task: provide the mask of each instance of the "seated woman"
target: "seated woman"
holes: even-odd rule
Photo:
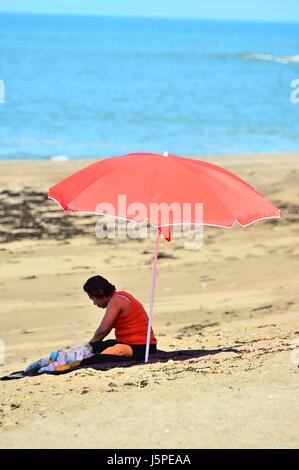
[[[104,278],[100,276],[95,276],[88,279],[82,288],[97,307],[106,309],[104,316],[92,339],[89,342],[93,349],[93,353],[107,354],[116,356],[129,357],[133,359],[141,359],[145,356],[148,321],[147,313],[141,303],[130,294],[124,291],[117,291],[114,285]],[[157,341],[151,328],[150,347],[150,353],[156,352]],[[116,339],[103,341],[114,327]]]

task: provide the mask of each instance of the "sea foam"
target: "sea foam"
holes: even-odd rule
[[[294,63],[299,62],[299,55],[293,55],[277,56],[270,54],[252,53],[248,53],[250,54],[244,54],[243,58],[247,60],[251,60],[270,61],[285,64]]]
[[[65,161],[69,160],[69,157],[67,156],[61,155],[57,155],[59,156],[52,156],[50,159],[50,160],[55,161]]]

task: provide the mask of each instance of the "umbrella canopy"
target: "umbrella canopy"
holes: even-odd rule
[[[153,276],[150,303],[146,362],[148,358],[149,342],[157,267],[157,260],[159,236],[161,232],[165,239],[170,240],[170,225],[186,223],[197,223],[230,228],[236,222],[244,227],[258,220],[280,217],[280,211],[263,196],[259,191],[231,172],[214,164],[203,161],[171,155],[166,152],[162,154],[138,153],[104,159],[90,165],[77,172],[50,188],[48,196],[58,202],[64,211],[109,215],[139,223],[147,220],[157,228],[156,246],[153,267]],[[181,207],[187,203],[201,203],[203,207],[200,219],[193,209],[183,214],[179,211],[152,211],[153,204],[165,204],[169,206],[174,203]],[[126,196],[125,204],[120,203],[120,196]],[[136,210],[136,203],[141,204],[143,211]]]
[[[48,196],[60,204],[64,211],[98,213],[97,206],[103,201],[111,203],[115,211],[109,215],[142,222],[140,216],[126,213],[118,205],[118,196],[125,193],[127,205],[133,203],[140,202],[147,208],[147,217],[153,225],[159,226],[160,219],[150,215],[150,203],[172,203],[201,202],[204,206],[203,221],[204,225],[212,225],[224,227],[231,227],[236,221],[244,227],[257,220],[273,217],[279,217],[279,210],[266,200],[262,194],[239,177],[225,169],[213,164],[199,160],[168,155],[137,153],[123,156],[104,159],[88,166],[68,177],[52,187],[49,191]],[[179,222],[170,213],[169,225]],[[195,222],[193,214],[188,222]]]

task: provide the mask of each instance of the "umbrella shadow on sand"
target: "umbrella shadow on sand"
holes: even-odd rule
[[[225,353],[235,353],[240,354],[239,350],[232,348],[219,348],[221,349],[206,350],[208,349],[200,350],[185,350],[169,351],[157,350],[156,353],[151,354],[147,363],[144,362],[144,357],[138,360],[125,357],[115,356],[107,354],[97,354],[81,361],[80,365],[70,369],[62,371],[46,372],[46,374],[55,375],[65,374],[76,370],[90,368],[105,371],[115,368],[120,368],[136,366],[142,366],[146,367],[151,364],[164,363],[168,362],[169,360],[176,361],[182,361]],[[25,374],[22,370],[0,378],[0,380],[7,380],[18,379],[30,376],[43,375],[38,373],[30,374]]]
[[[189,350],[191,349],[185,350],[169,351],[157,350],[155,354],[151,354],[147,363],[145,363],[143,358],[139,360],[124,358],[103,354],[93,356],[90,358],[83,360],[78,368],[89,367],[99,370],[108,370],[117,367],[131,367],[135,365],[141,366],[145,366],[152,364],[169,362],[169,360],[176,361],[181,361],[208,356],[215,355],[223,352],[240,353],[239,350],[232,348],[220,348],[222,349],[205,350],[207,349]]]

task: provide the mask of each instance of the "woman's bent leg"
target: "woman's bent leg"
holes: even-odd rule
[[[117,343],[116,342],[115,340],[107,340],[105,341],[94,342],[90,343],[92,347],[92,349],[94,354],[99,353],[100,353],[109,347],[113,346]]]
[[[118,356],[122,356],[131,357],[133,356],[133,352],[132,347],[128,345],[123,343],[119,343],[114,340],[108,340],[104,341],[96,342],[92,343],[93,352],[99,354],[106,354]]]
[[[137,360],[144,360],[145,356],[146,348],[146,344],[141,344],[143,345],[129,345],[132,347],[133,351],[133,358]],[[157,345],[155,344],[150,344],[150,348],[149,350],[150,354],[152,354],[156,353],[157,347]]]
[[[101,354],[108,354],[112,355],[121,356],[131,357],[133,356],[133,352],[132,348],[128,345],[126,344],[122,344],[118,343],[114,345],[109,347],[102,351],[101,350]]]

